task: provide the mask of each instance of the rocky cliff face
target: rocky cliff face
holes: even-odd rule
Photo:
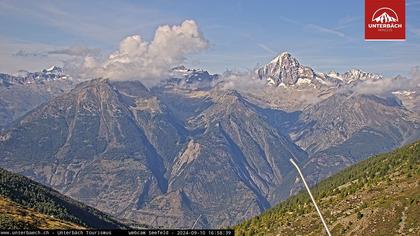
[[[293,140],[309,153],[315,153],[329,148],[341,144],[363,129],[368,127],[376,130],[387,137],[386,139],[394,143],[399,143],[403,142],[413,134],[418,128],[410,117],[411,112],[404,109],[397,99],[393,98],[383,98],[372,95],[363,95],[351,93],[345,94],[336,94],[321,102],[304,110],[300,116],[298,123],[290,134]]]
[[[247,102],[236,92],[218,92],[210,95],[211,105],[200,111],[198,115],[187,119],[186,125],[158,98],[139,82],[111,82],[100,79],[82,83],[70,92],[56,98],[27,114],[12,128],[2,133],[0,147],[3,165],[11,170],[22,173],[40,182],[47,184],[64,193],[118,217],[158,226],[188,226],[201,214],[199,224],[203,227],[227,226],[239,220],[256,214],[270,207],[270,194],[283,182],[283,178],[291,169],[288,159],[293,157],[302,162],[307,158],[305,153],[265,120],[253,105]],[[242,210],[246,204],[247,210]]]
[[[367,72],[357,69],[352,69],[342,74],[332,71],[328,73],[315,72],[311,67],[301,65],[297,59],[293,57],[290,53],[284,52],[273,59],[272,61],[256,70],[257,77],[262,80],[266,80],[268,84],[277,87],[293,87],[305,85],[310,85],[314,88],[332,87],[343,86],[350,84],[353,85],[361,81],[371,81],[383,79],[382,75]]]
[[[257,73],[260,79],[265,79],[270,84],[277,86],[281,84],[286,85],[293,85],[297,83],[299,79],[305,79],[312,80],[315,78],[315,74],[311,68],[300,65],[297,59],[293,57],[289,53],[285,52],[275,58],[269,63],[257,70]]]
[[[414,142],[420,138],[420,125],[413,116],[413,112],[408,110],[395,98],[390,97],[386,98],[370,95],[362,95],[354,93],[336,94],[319,103],[304,110],[290,130],[289,134],[292,140],[308,153],[309,157],[302,168],[309,183],[314,183],[370,156],[391,150],[403,144]],[[292,176],[285,181],[284,185],[290,192],[279,191],[275,194],[278,199],[283,199],[296,192],[303,186],[296,186],[296,175]]]

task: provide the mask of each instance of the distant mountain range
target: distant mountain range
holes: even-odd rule
[[[286,87],[303,85],[315,87],[332,87],[359,82],[359,81],[370,80],[376,80],[383,79],[383,77],[376,74],[364,72],[358,69],[353,69],[340,75],[339,73],[333,71],[326,74],[324,73],[315,72],[312,68],[301,65],[297,59],[293,57],[290,53],[285,52],[274,58],[270,63],[269,63],[257,69],[256,73],[260,79],[266,80],[269,85]]]
[[[148,89],[139,81],[111,81],[103,78],[80,82],[68,77],[57,67],[28,75],[2,75],[0,88],[4,130],[0,134],[0,152],[1,166],[52,187],[64,194],[123,220],[159,227],[188,227],[200,216],[196,226],[203,228],[229,226],[260,213],[299,191],[302,186],[296,180],[296,173],[288,159],[293,158],[301,165],[311,184],[372,155],[390,150],[420,138],[418,112],[415,107],[404,104],[417,104],[417,86],[407,95],[402,91],[393,91],[383,94],[367,94],[344,88],[355,88],[371,81],[386,80],[381,76],[356,70],[341,74],[333,73],[324,74],[302,65],[288,53],[284,53],[256,71],[256,80],[265,80],[268,86],[246,90],[233,87],[226,89],[224,85],[230,80],[220,75],[212,75],[205,71],[177,67],[172,69],[171,77]],[[26,105],[26,94],[32,94],[33,100]],[[16,81],[34,81],[29,83]]]
[[[310,67],[303,65],[289,53],[285,52],[277,56],[270,62],[255,70],[256,77],[267,83],[268,88],[262,89],[247,88],[242,92],[254,102],[261,106],[265,106],[286,111],[301,111],[336,94],[343,93],[353,92],[357,94],[365,94],[386,97],[396,97],[402,103],[404,107],[416,114],[420,114],[420,110],[418,104],[418,95],[420,92],[419,82],[415,82],[415,79],[408,79],[401,76],[397,76],[393,78],[386,78],[378,74],[363,71],[359,69],[352,69],[341,74],[334,71],[326,73],[318,72]],[[413,86],[407,86],[409,82]],[[420,76],[416,75],[417,81]]]
[[[0,74],[0,129],[10,124],[15,120],[42,103],[65,92],[67,92],[75,86],[79,81],[72,78],[64,73],[61,68],[53,66],[40,72],[33,72],[21,71],[13,75],[5,74]]]

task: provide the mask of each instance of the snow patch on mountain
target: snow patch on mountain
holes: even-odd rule
[[[393,93],[391,94],[397,95],[401,95],[409,97],[417,93],[415,92],[417,91],[402,90],[398,91],[391,92]]]
[[[304,78],[299,78],[296,83],[296,85],[309,84],[313,83],[312,82],[310,79]]]
[[[306,79],[311,79],[314,77],[314,73],[311,68],[300,65],[297,59],[293,58],[290,53],[284,52],[278,56],[273,59],[270,63],[265,65],[257,70],[256,73],[260,79],[265,79],[272,84],[277,86],[282,83],[286,85],[291,85],[296,84],[299,78]]]
[[[48,81],[65,80],[71,80],[72,77],[64,73],[63,68],[55,66],[51,66],[51,67],[38,72],[30,72],[25,70],[21,70],[16,73],[10,75],[8,74],[0,74],[0,84],[9,86],[15,84],[27,84],[44,83]]]
[[[213,87],[220,76],[217,74],[210,74],[209,72],[202,69],[190,69],[183,66],[179,66],[172,68],[169,72],[169,79],[162,81],[161,85],[168,86],[174,86],[179,88],[196,89],[204,89]]]
[[[317,87],[323,86],[332,87],[336,87],[341,84],[351,84],[356,82],[369,80],[371,81],[383,79],[382,75],[367,72],[357,69],[353,69],[342,74],[332,71],[326,74],[314,71],[311,67],[301,65],[297,59],[287,52],[283,52],[272,60],[267,64],[257,69],[255,72],[258,78],[262,80],[266,80],[268,85],[275,86],[290,86],[306,84],[313,84]]]

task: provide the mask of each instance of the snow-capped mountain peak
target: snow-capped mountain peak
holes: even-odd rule
[[[339,73],[334,70],[333,70],[327,73],[329,74],[326,75],[335,76],[339,76]]]
[[[272,60],[271,62],[259,68],[256,72],[259,78],[267,80],[270,85],[278,86],[283,83],[285,86],[296,84],[299,79],[307,79],[312,80],[315,75],[311,68],[300,65],[299,61],[295,58],[288,52],[283,52]]]
[[[292,86],[307,86],[309,85],[316,88],[324,86],[334,87],[340,84],[349,84],[360,81],[381,79],[384,78],[380,75],[363,71],[359,69],[353,69],[340,75],[337,71],[332,71],[328,73],[322,73],[314,71],[311,67],[301,65],[297,59],[287,52],[283,52],[270,61],[269,63],[256,70],[257,77],[262,80],[266,80],[268,85],[285,87]]]
[[[59,74],[63,73],[63,69],[60,67],[55,66],[51,66],[50,68],[42,70],[43,73],[53,73],[57,74],[61,73]]]
[[[282,60],[287,60],[292,58],[291,54],[287,52],[284,52],[280,54],[279,55],[272,59],[270,63],[276,63],[280,64],[284,61]]]
[[[352,69],[339,76],[348,84],[356,81],[375,80],[383,79],[383,76],[374,73],[366,72],[365,72],[359,69]]]
[[[70,75],[65,74],[62,68],[55,66],[36,72],[32,72],[21,70],[16,73],[10,75],[8,74],[0,74],[0,84],[5,84],[9,85],[16,84],[30,84],[43,83],[47,81],[51,81],[67,79],[71,79]]]
[[[218,75],[216,74],[211,74],[207,71],[200,69],[190,69],[182,65],[172,68],[169,73],[170,77],[170,79],[166,82],[168,82],[173,85],[177,85],[183,87],[211,87],[211,86],[214,81],[214,80],[218,79]]]
[[[180,66],[175,67],[170,70],[170,76],[174,78],[180,78],[191,75],[195,73],[198,73],[205,72],[201,69],[190,69],[185,67],[185,66],[182,65]]]

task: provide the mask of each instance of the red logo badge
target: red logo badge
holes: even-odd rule
[[[365,40],[406,40],[405,19],[405,0],[365,0]]]

